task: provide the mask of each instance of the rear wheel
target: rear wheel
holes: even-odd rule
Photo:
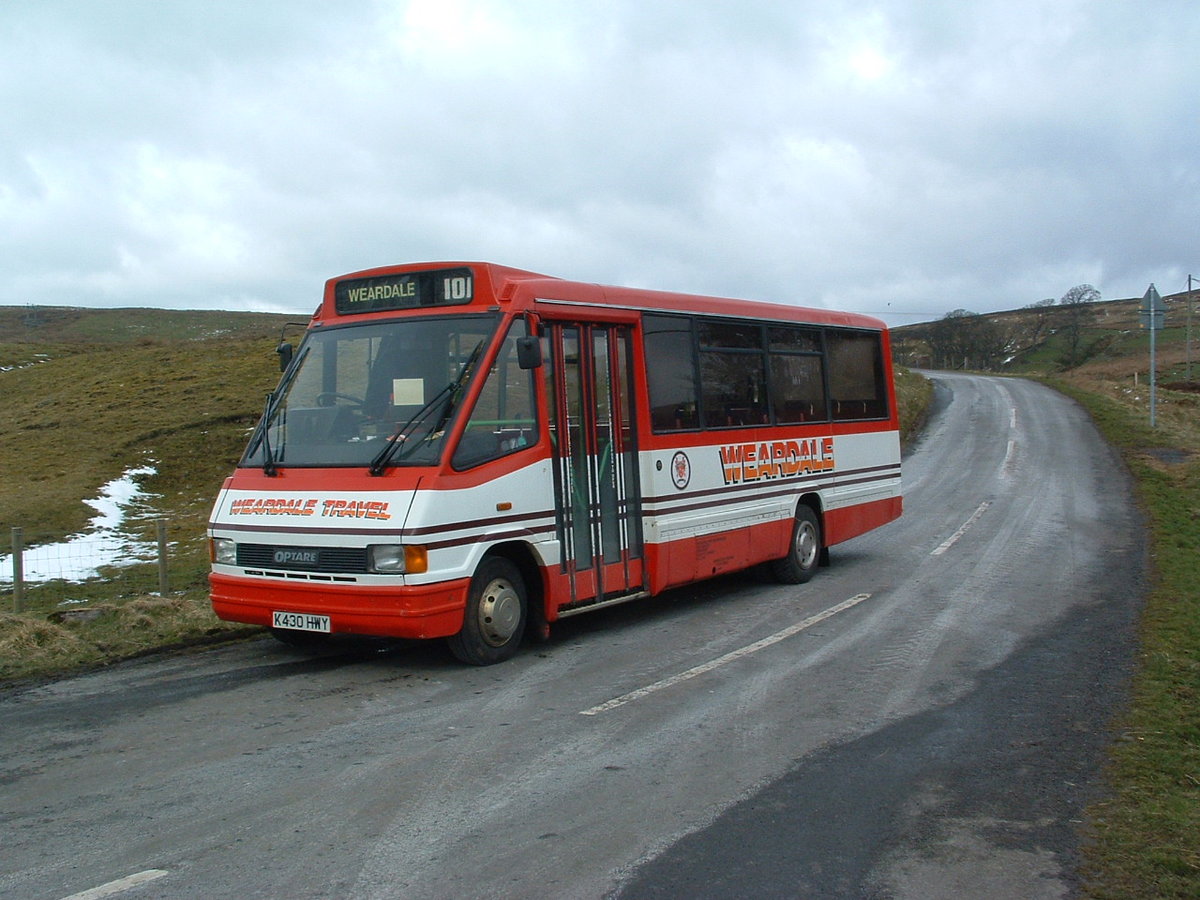
[[[488,665],[504,661],[516,653],[523,636],[527,615],[527,596],[523,579],[519,570],[512,562],[501,557],[488,557],[483,560],[472,579],[462,630],[447,640],[451,651],[460,661],[474,665]]]
[[[805,583],[812,578],[820,562],[822,542],[820,524],[814,511],[806,505],[801,505],[797,510],[789,552],[785,557],[772,562],[771,569],[776,579],[784,583],[793,584]]]

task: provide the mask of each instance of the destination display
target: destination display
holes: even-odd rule
[[[420,307],[469,304],[473,298],[473,274],[470,268],[464,268],[386,275],[357,279],[343,280],[335,285],[335,306],[339,314],[352,314]]]

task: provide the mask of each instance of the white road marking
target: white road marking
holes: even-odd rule
[[[150,869],[71,895],[63,900],[98,900],[118,894],[167,875],[169,871],[158,869]]]
[[[1010,474],[1010,468],[1014,459],[1016,444],[1016,437],[1008,439],[1006,454],[1000,470],[1003,476]],[[1009,420],[1010,431],[1016,432],[1017,428],[1017,412],[1015,407],[1010,409],[1010,422]]]
[[[1005,457],[1001,467],[1002,471],[1007,471],[1012,461],[1014,454],[1016,444],[1015,441],[1010,439],[1007,444],[1007,448]]]
[[[594,707],[584,710],[579,714],[591,716],[606,712],[628,703],[708,672],[786,639],[839,613],[858,605],[871,597],[870,593],[862,593],[854,596],[813,616],[758,641],[675,675],[627,693]]]
[[[991,501],[984,500],[980,505],[966,522],[949,538],[931,552],[931,556],[939,556],[943,554],[953,546],[970,528],[975,523],[991,504]]]

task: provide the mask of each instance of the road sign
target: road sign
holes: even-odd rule
[[[1150,329],[1150,368],[1149,375],[1150,397],[1150,424],[1152,428],[1156,427],[1156,331],[1162,329],[1166,311],[1165,305],[1154,284],[1151,283],[1143,299],[1140,311],[1142,327]]]
[[[1163,329],[1166,312],[1166,306],[1154,284],[1152,283],[1145,294],[1139,312],[1141,327],[1154,331]]]

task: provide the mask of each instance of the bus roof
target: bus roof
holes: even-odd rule
[[[540,303],[582,303],[646,311],[701,313],[732,317],[788,321],[882,330],[886,330],[885,323],[871,316],[792,304],[710,296],[573,281],[487,262],[441,261],[412,263],[361,270],[329,279],[326,283],[323,303],[314,316],[312,324],[329,324],[343,319],[347,313],[338,311],[338,286],[348,282],[358,284],[385,280],[389,277],[414,273],[455,273],[469,269],[474,278],[473,299],[484,298],[488,305],[512,304],[519,309],[533,308]],[[364,314],[370,318],[395,313],[398,307],[381,312],[372,309]]]

